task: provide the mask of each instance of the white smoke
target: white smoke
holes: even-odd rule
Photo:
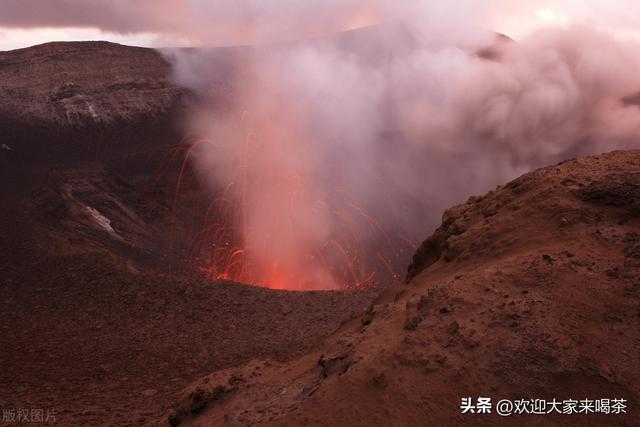
[[[192,117],[192,129],[207,140],[194,150],[193,159],[215,193],[224,195],[233,206],[245,264],[254,266],[237,278],[278,287],[303,289],[339,287],[369,280],[370,264],[406,265],[411,252],[404,243],[407,238],[418,243],[435,226],[444,208],[538,166],[580,155],[639,145],[640,107],[622,101],[624,97],[640,92],[640,53],[638,46],[585,26],[540,31],[514,43],[486,31],[489,13],[475,2],[460,1],[434,4],[413,1],[411,19],[397,20],[350,32],[261,47],[168,52],[177,82],[194,90],[201,97]],[[255,25],[252,37],[274,37],[274,27],[259,24],[274,18],[274,12],[257,6],[244,11]],[[356,2],[347,2],[357,13],[335,16],[323,10],[320,27],[347,27],[352,15],[364,14]],[[313,20],[313,14],[296,12],[298,2],[284,2],[285,19],[299,23]],[[383,20],[392,3],[380,1],[368,16],[372,21]],[[208,9],[199,14],[197,38],[207,37],[201,29]],[[391,280],[376,270],[377,280]],[[237,9],[228,11],[235,21]],[[314,26],[313,34],[324,33]]]

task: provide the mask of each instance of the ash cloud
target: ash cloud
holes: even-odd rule
[[[478,7],[478,3],[461,1],[436,6],[421,2],[410,19],[394,20],[356,31],[256,48],[183,51],[164,51],[174,64],[175,81],[191,88],[202,97],[191,118],[191,127],[205,141],[193,149],[193,159],[215,194],[223,194],[238,212],[234,219],[246,264],[251,266],[242,279],[272,286],[303,289],[340,287],[366,281],[372,270],[377,280],[390,281],[392,277],[365,264],[364,258],[393,270],[406,265],[411,252],[404,243],[409,239],[418,243],[437,224],[443,209],[534,168],[579,155],[640,146],[640,107],[622,99],[640,91],[638,46],[584,25],[539,31],[518,42],[508,41],[484,29],[491,12]],[[250,10],[255,22],[261,22],[261,8]],[[290,10],[287,19],[305,20]]]

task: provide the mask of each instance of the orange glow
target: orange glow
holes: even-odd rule
[[[260,150],[261,145],[250,131],[234,167],[234,173],[223,188],[222,193],[211,202],[207,210],[207,222],[196,239],[195,253],[200,271],[214,280],[230,280],[275,289],[298,290],[363,288],[378,285],[382,279],[385,283],[398,282],[401,278],[399,270],[402,251],[415,244],[405,237],[390,238],[374,219],[353,203],[344,191],[336,191],[331,197],[318,193],[322,197],[314,200],[309,194],[316,194],[309,187],[309,180],[294,170],[281,167],[261,168],[262,159],[268,154]],[[309,212],[308,208],[314,206],[327,207],[330,197],[339,207],[328,214],[333,230],[321,239],[309,238],[306,230],[296,229],[295,209]],[[250,221],[255,204],[251,194],[257,187],[267,191],[275,213],[269,215],[264,228],[252,226]],[[177,150],[185,153],[177,185],[178,192],[190,157],[197,154],[198,147],[212,142],[201,139],[185,143]],[[256,187],[256,179],[266,185]],[[257,177],[251,170],[260,170]],[[265,128],[266,135],[271,131]],[[402,244],[401,250],[395,248]],[[367,239],[362,236],[374,236]]]
[[[332,172],[323,169],[332,167],[322,162],[322,144],[305,124],[309,118],[281,88],[274,88],[271,81],[264,81],[250,73],[247,83],[236,96],[241,108],[222,117],[217,113],[206,112],[201,119],[208,139],[200,138],[184,142],[178,149],[184,156],[177,182],[178,193],[189,159],[204,156],[208,161],[198,162],[200,174],[214,183],[215,195],[206,212],[207,219],[193,245],[193,256],[200,270],[210,278],[229,280],[277,289],[312,290],[358,288],[400,281],[400,270],[406,267],[407,243],[400,237],[392,236],[344,189],[331,187],[325,177]]]

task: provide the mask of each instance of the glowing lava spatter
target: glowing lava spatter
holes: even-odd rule
[[[346,137],[341,149],[319,127],[318,117],[311,109],[313,96],[296,96],[295,85],[254,66],[261,61],[251,61],[240,80],[243,84],[235,89],[226,108],[201,108],[201,116],[195,117],[193,125],[204,137],[185,142],[179,150],[184,156],[177,184],[178,191],[189,160],[196,159],[194,165],[200,177],[207,181],[214,197],[207,210],[206,223],[194,242],[193,257],[197,259],[201,270],[213,279],[226,279],[278,289],[309,290],[354,288],[388,284],[399,280],[411,254],[404,239],[392,235],[377,222],[362,203],[366,198],[355,194],[362,179],[352,173],[350,165],[336,161],[337,149],[347,150],[350,143]]]
[[[265,152],[254,132],[247,132],[238,151],[226,183],[207,208],[207,222],[195,240],[193,250],[201,271],[213,279],[230,280],[278,289],[300,290],[360,288],[399,282],[411,246],[416,246],[406,237],[390,237],[376,221],[354,202],[345,190],[325,191],[314,188],[304,170],[297,170],[298,158],[291,164],[286,164],[286,159],[272,159],[265,164],[265,157],[274,154]],[[178,149],[185,154],[176,190],[180,191],[181,177],[191,156],[203,154],[198,151],[203,145],[216,143],[202,139],[197,139]]]

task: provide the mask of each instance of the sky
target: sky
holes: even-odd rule
[[[268,2],[257,0],[141,0],[0,0],[0,50],[8,50],[51,41],[86,40],[107,40],[130,45],[155,47],[197,45],[234,45],[276,41],[354,28],[412,14],[411,9],[429,0],[406,0],[402,3],[385,0],[272,0]],[[607,30],[620,37],[640,40],[640,3],[636,0],[452,0],[446,3],[458,3],[463,7],[485,8],[486,19],[480,24],[517,39],[543,26],[564,26],[576,23],[586,23]]]

